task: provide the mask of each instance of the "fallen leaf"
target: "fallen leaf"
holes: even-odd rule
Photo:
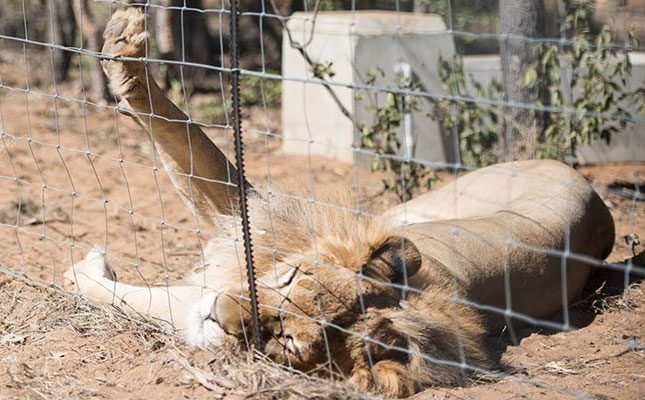
[[[2,342],[8,344],[15,345],[22,344],[26,341],[26,336],[12,333],[10,333],[2,337]]]
[[[94,377],[97,380],[103,383],[108,383],[108,380],[106,376],[103,372],[99,371],[96,371]]]

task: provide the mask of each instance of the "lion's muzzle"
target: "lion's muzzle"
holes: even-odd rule
[[[226,292],[217,296],[214,301],[208,318],[217,323],[222,329],[227,334],[240,337],[250,329],[251,322],[250,307],[250,302],[240,294],[236,294]]]

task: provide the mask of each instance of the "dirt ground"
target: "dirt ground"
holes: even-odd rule
[[[112,106],[101,106],[85,100],[79,78],[54,88],[47,74],[47,59],[30,55],[26,70],[20,52],[4,52],[0,62],[0,293],[0,399],[27,398],[311,398],[361,398],[342,382],[322,381],[292,373],[265,361],[251,361],[248,353],[234,349],[204,350],[191,348],[148,324],[130,320],[112,307],[86,303],[57,289],[61,284],[62,272],[95,244],[104,247],[121,280],[140,285],[176,282],[192,262],[199,262],[201,250],[212,228],[203,221],[196,221],[177,196],[167,175],[154,159],[151,144],[128,118],[118,115]],[[525,331],[519,345],[510,345],[502,336],[496,342],[504,350],[502,378],[483,377],[464,388],[436,388],[419,395],[440,399],[583,398],[606,399],[641,399],[645,390],[645,348],[642,343],[645,323],[642,288],[637,284],[622,292],[623,275],[601,274],[582,299],[571,307],[572,321],[582,328],[571,332]],[[279,110],[256,107],[245,111],[249,139],[247,143],[247,169],[250,181],[258,187],[293,180],[308,186],[314,199],[316,191],[339,185],[352,185],[364,203],[383,208],[394,203],[394,198],[380,194],[380,177],[340,162],[314,157],[300,157],[281,155],[279,138],[264,136],[263,132],[280,132]],[[578,169],[592,182],[610,208],[617,225],[616,244],[608,261],[619,262],[632,255],[626,236],[638,234],[645,239],[645,207],[633,190],[644,181],[645,165],[613,165]],[[217,144],[231,151],[230,130],[212,125],[205,130]]]

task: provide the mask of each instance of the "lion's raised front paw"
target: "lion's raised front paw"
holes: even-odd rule
[[[107,25],[103,35],[104,41],[102,53],[117,57],[116,59],[102,61],[102,65],[109,82],[110,90],[119,97],[127,97],[137,87],[141,87],[140,83],[145,80],[145,66],[143,62],[137,61],[119,61],[118,57],[129,57],[134,58],[144,57],[146,53],[146,43],[148,35],[145,29],[145,14],[139,9],[131,7],[125,9],[117,10],[113,15]]]
[[[69,291],[74,291],[78,290],[82,293],[83,286],[81,282],[88,279],[94,280],[106,278],[112,281],[116,281],[116,274],[106,261],[104,250],[98,247],[95,247],[88,252],[85,258],[81,261],[76,263],[65,271],[63,275],[64,279],[63,287]]]

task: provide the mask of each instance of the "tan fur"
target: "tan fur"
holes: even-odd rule
[[[471,373],[494,368],[483,345],[484,335],[514,321],[503,313],[506,308],[530,318],[543,319],[558,311],[580,292],[592,270],[580,256],[602,261],[613,245],[613,221],[602,201],[582,177],[564,164],[548,161],[527,161],[484,168],[460,178],[440,190],[424,195],[374,218],[356,204],[349,193],[317,194],[315,202],[309,202],[295,190],[279,191],[280,195],[250,197],[255,263],[258,274],[261,326],[267,356],[305,371],[324,371],[346,376],[362,391],[379,392],[388,397],[408,396],[430,385],[465,385]],[[201,130],[164,96],[140,62],[114,59],[103,63],[112,90],[121,100],[121,104],[154,139],[159,154],[179,190],[197,215],[213,220],[218,230],[205,250],[206,266],[196,268],[183,285],[166,287],[137,287],[117,282],[100,249],[92,250],[86,259],[70,268],[65,274],[70,286],[87,298],[112,303],[170,324],[195,345],[220,345],[231,340],[244,340],[250,321],[242,246],[233,239],[239,228],[237,218],[230,213],[236,203],[232,166]],[[144,15],[135,8],[116,11],[106,29],[104,53],[138,58],[145,55]],[[488,312],[479,313],[469,302],[487,306]],[[510,282],[511,298],[506,298],[505,283]],[[575,256],[563,260],[564,250]]]

